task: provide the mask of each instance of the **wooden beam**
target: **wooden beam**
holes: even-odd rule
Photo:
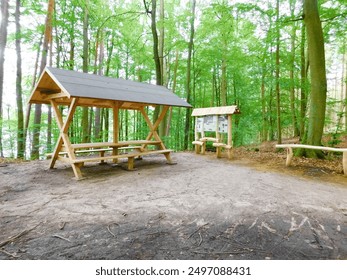
[[[232,140],[232,115],[228,115],[227,118],[228,116],[228,138],[227,143],[230,147],[231,146],[233,145]]]
[[[82,179],[82,174],[80,170],[80,165],[73,162],[76,159],[74,151],[68,135],[69,126],[73,118],[73,116],[77,106],[78,100],[77,98],[72,98],[71,102],[65,122],[64,122],[57,103],[53,100],[51,100],[51,103],[53,110],[58,126],[60,130],[60,134],[54,151],[52,155],[51,163],[50,164],[50,168],[53,168],[61,150],[63,143],[65,148],[68,155],[69,160],[76,178],[78,179]]]
[[[42,94],[49,94],[60,93],[63,91],[60,88],[56,89],[46,88],[42,88],[38,87],[37,89],[36,87],[36,91],[38,91]]]
[[[119,102],[114,102],[113,107],[113,143],[118,143],[119,139],[119,109],[120,105]],[[113,156],[118,155],[118,147],[113,147],[112,150],[112,154]],[[117,163],[119,159],[115,158],[113,159],[113,163]]]
[[[143,106],[140,110],[150,130],[150,131],[146,139],[146,140],[150,140],[153,136],[157,141],[160,141],[160,148],[164,150],[166,148],[163,142],[159,136],[157,132],[159,125],[165,116],[166,113],[169,108],[169,106],[163,106],[163,108],[155,123],[153,125],[152,123],[145,111],[144,107]],[[146,144],[144,144],[143,147],[144,149],[146,146]]]
[[[42,95],[42,99],[45,100],[49,100],[61,98],[69,98],[69,95],[64,92],[62,92],[60,93],[44,94],[40,94]]]

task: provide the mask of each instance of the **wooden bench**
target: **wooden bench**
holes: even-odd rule
[[[222,148],[226,149],[228,153],[228,158],[231,159],[232,157],[232,146],[228,145],[224,143],[214,143],[212,144],[215,148],[216,146],[216,152],[217,158],[220,158],[221,156],[221,152]]]
[[[60,150],[56,158],[58,160],[71,164],[74,170],[77,170],[74,176],[78,179],[84,179],[79,169],[87,162],[95,162],[100,161],[101,164],[105,164],[105,161],[112,160],[115,164],[119,158],[128,158],[128,170],[134,170],[134,162],[135,158],[141,158],[142,156],[156,154],[164,154],[168,164],[176,164],[172,162],[170,154],[173,150],[166,149],[163,145],[161,141],[151,140],[130,140],[132,141],[108,142],[86,143],[75,144],[71,144],[69,149],[63,145]],[[161,149],[153,150],[147,150],[148,145],[160,146]],[[82,154],[92,154],[94,153],[99,153],[99,156],[79,156]],[[47,158],[52,158],[54,153],[46,154]],[[126,150],[132,150],[131,152],[117,153],[120,151],[124,151]],[[107,152],[113,152],[109,155],[104,153]]]
[[[74,151],[75,154],[99,153],[101,158],[105,156],[105,152],[108,152],[113,151],[113,148],[101,148],[97,149],[93,149],[77,150]],[[138,152],[142,151],[142,147],[140,146],[129,146],[125,147],[121,147],[117,149],[121,151],[128,150],[132,150],[130,149],[137,150]],[[68,154],[65,150],[64,152],[59,152],[59,156],[65,156]],[[51,158],[53,154],[51,153],[47,153],[46,156],[47,160]]]
[[[149,150],[138,152],[130,153],[115,155],[103,156],[97,157],[79,158],[72,160],[73,165],[74,164],[78,164],[82,165],[86,162],[92,162],[99,161],[103,162],[106,160],[111,160],[123,158],[128,158],[128,170],[133,170],[134,168],[134,159],[137,157],[141,157],[145,155],[162,154],[164,154],[169,164],[174,164],[171,159],[170,154],[173,150],[166,149],[164,150]]]
[[[343,154],[342,164],[343,166],[343,172],[346,176],[347,174],[347,148],[336,148],[320,146],[316,146],[300,144],[278,144],[277,143],[276,148],[286,148],[287,150],[286,166],[290,166],[293,156],[293,149],[296,148],[312,149],[317,150],[322,150],[336,152],[342,152]]]
[[[100,157],[104,156],[105,152],[109,151],[113,151],[114,148],[117,148],[117,150],[125,150],[132,149],[136,150],[141,151],[148,145],[160,145],[161,143],[160,141],[144,140],[133,140],[129,141],[121,141],[116,143],[110,142],[83,143],[77,144],[72,144],[71,146],[75,154],[90,153],[100,152]],[[62,146],[61,151],[59,154],[61,156],[68,155],[66,147]],[[47,153],[46,156],[47,159],[51,158],[54,155],[51,153]]]
[[[202,153],[200,154],[205,154],[206,148],[206,142],[209,141],[214,142],[218,142],[219,140],[219,139],[211,137],[203,137],[199,139],[192,142],[193,145],[195,145],[195,151],[197,154]]]
[[[218,141],[222,141],[221,140],[216,138],[210,137],[204,137],[199,139],[191,142],[193,143],[191,144],[195,145],[195,151],[197,154],[202,153],[200,154],[205,154],[206,148],[206,142],[209,141],[214,142],[212,143],[213,147],[216,147],[216,154],[217,158],[220,158],[221,156],[222,148],[226,149],[228,153],[228,158],[231,159],[232,157],[232,146]]]

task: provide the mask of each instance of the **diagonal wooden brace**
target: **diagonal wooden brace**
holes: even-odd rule
[[[143,107],[141,108],[141,112],[150,130],[149,134],[147,135],[146,140],[151,140],[152,136],[153,137],[158,141],[160,141],[160,148],[162,149],[166,149],[166,148],[163,142],[159,136],[157,132],[157,130],[161,122],[164,118],[169,108],[169,106],[163,106],[163,108],[155,123],[153,125],[152,123],[145,111]],[[144,149],[146,145],[143,145],[143,147]]]
[[[68,135],[68,130],[77,106],[78,98],[72,98],[71,102],[65,122],[64,122],[61,114],[58,107],[57,103],[53,100],[49,101],[51,103],[57,124],[60,130],[60,134],[56,145],[54,150],[50,164],[50,168],[53,168],[61,150],[63,143],[64,145],[74,173],[77,179],[82,179],[82,174],[80,170],[81,164],[71,162],[76,159],[75,154]]]
[[[149,141],[154,136],[155,140],[160,142],[160,148],[161,150],[165,150],[166,148],[163,142],[159,136],[157,132],[157,130],[161,122],[164,118],[169,108],[169,106],[163,106],[163,108],[155,123],[153,124],[145,111],[144,107],[141,108],[141,112],[150,130],[149,134],[147,135],[146,140]],[[173,163],[170,153],[166,153],[164,154],[169,164]],[[146,144],[145,144],[141,146],[142,150],[146,147]]]

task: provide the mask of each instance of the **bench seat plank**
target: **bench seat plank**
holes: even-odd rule
[[[125,158],[134,158],[140,156],[154,154],[166,154],[172,152],[172,150],[167,149],[165,150],[153,150],[141,152],[137,152],[124,154],[114,155],[99,157],[87,157],[89,158],[83,157],[84,158],[81,157],[71,161],[74,163],[93,162],[97,161],[106,160],[116,159]]]
[[[97,148],[112,147],[121,147],[139,145],[157,145],[161,144],[161,141],[143,140],[132,140],[130,141],[121,141],[116,143],[112,142],[106,142],[88,143],[72,144],[72,148],[77,149]]]

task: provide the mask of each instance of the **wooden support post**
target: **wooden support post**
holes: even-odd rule
[[[128,157],[128,170],[134,170],[134,157]]]
[[[219,116],[217,115],[215,115],[216,119],[216,130],[215,130],[217,142],[218,143],[220,142],[220,138],[219,127]]]
[[[195,128],[194,133],[195,137],[195,141],[198,141],[199,139],[199,133],[197,127],[198,122],[198,118],[196,116],[195,118]],[[200,145],[195,144],[195,153],[198,154],[199,154],[201,149]]]
[[[287,148],[287,153],[286,166],[290,166],[291,164],[291,163],[293,156],[293,149],[290,147]]]
[[[203,145],[201,147],[201,154],[203,154],[204,155],[206,151],[206,141],[203,141]]]
[[[119,139],[119,106],[120,106],[118,102],[115,102],[113,108],[113,141],[114,143],[118,143]],[[113,155],[118,155],[118,147],[113,147],[112,154]],[[118,161],[118,159],[116,157],[114,160],[113,158],[113,163],[117,163]]]
[[[227,142],[228,150],[228,158],[231,159],[233,155],[232,152],[233,147],[232,136],[232,115],[229,114],[227,117],[228,117],[228,138]]]
[[[100,151],[100,156],[102,159],[105,155],[105,151]],[[102,165],[107,164],[103,158],[100,163],[100,165]]]
[[[347,176],[347,152],[343,152],[343,171],[345,176]]]
[[[222,147],[221,146],[217,146],[216,148],[216,152],[217,158],[220,158],[221,156],[221,151]]]
[[[204,138],[205,137],[204,126],[204,122],[205,118],[203,117],[202,123],[201,134],[201,138]],[[204,155],[206,151],[206,141],[204,141],[203,145],[201,147],[201,153]]]
[[[221,139],[220,140],[219,125],[219,116],[217,115],[215,115],[216,119],[216,129],[215,131],[216,135],[217,143],[219,143]],[[216,154],[217,158],[220,158],[221,156],[221,152],[222,148],[221,146],[217,146],[216,149]]]

